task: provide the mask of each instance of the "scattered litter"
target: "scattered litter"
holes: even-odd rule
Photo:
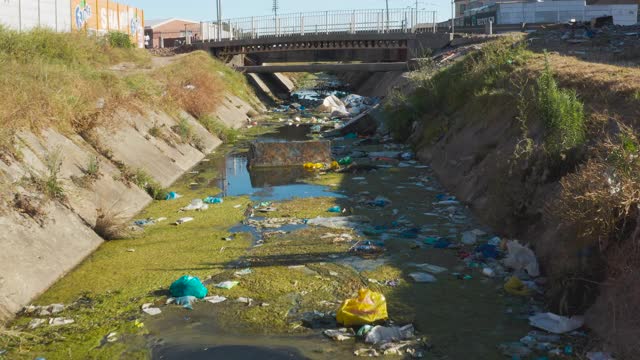
[[[187,296],[193,296],[199,299],[203,299],[207,294],[207,289],[202,283],[199,278],[191,276],[185,275],[180,278],[172,283],[169,290],[172,296],[176,298]]]
[[[72,324],[75,322],[73,319],[61,318],[52,318],[50,319],[49,320],[49,325],[52,326],[60,326]]]
[[[235,277],[236,276],[245,276],[251,274],[253,272],[250,268],[247,268],[242,270],[234,272]]]
[[[320,217],[313,219],[308,220],[307,224],[314,226],[321,226],[329,228],[338,229],[352,229],[357,227],[363,222],[369,222],[369,219],[361,216],[346,216],[344,217],[340,217],[324,218]]]
[[[443,273],[448,271],[448,269],[446,268],[435,265],[424,263],[426,264],[415,264],[414,266],[430,273],[434,274],[438,274]]]
[[[35,318],[37,319],[33,319],[29,322],[28,327],[30,329],[35,329],[45,323],[46,321],[45,319],[41,319]]]
[[[488,267],[484,267],[482,271],[483,275],[484,275],[491,278],[495,277],[496,275],[495,271],[492,268]]]
[[[342,212],[342,208],[339,206],[334,206],[330,208],[326,211],[333,213],[340,213]]]
[[[229,289],[231,289],[239,284],[239,282],[237,281],[225,281],[215,285],[216,288]]]
[[[206,204],[221,204],[225,201],[221,198],[215,197],[210,196],[206,198],[202,201]]]
[[[355,339],[355,334],[352,328],[341,328],[341,329],[333,330],[326,330],[322,333],[328,337],[336,341],[342,341],[351,340]]]
[[[190,222],[194,220],[194,218],[190,217],[179,218],[175,223],[175,225],[179,225],[184,224],[188,222]]]
[[[537,260],[533,251],[529,248],[520,244],[517,240],[507,242],[507,256],[504,260],[504,265],[517,271],[520,270],[525,270],[530,276],[535,277],[540,276]]]
[[[504,355],[512,357],[515,359],[519,359],[521,357],[525,357],[530,355],[532,351],[525,345],[519,342],[514,342],[510,343],[504,343],[499,345],[499,348]]]
[[[142,305],[142,311],[148,314],[149,315],[153,316],[157,315],[161,313],[161,311],[159,308],[153,307],[151,306],[154,304],[148,303]]]
[[[392,327],[376,326],[371,329],[367,334],[365,338],[365,342],[376,345],[376,344],[383,343],[406,340],[410,339],[414,337],[414,328],[412,324],[401,327]]]
[[[569,318],[551,313],[539,313],[530,317],[529,316],[530,325],[555,334],[561,334],[573,331],[583,326],[584,322],[584,318],[581,316],[574,316]]]
[[[111,343],[113,343],[117,341],[118,340],[117,333],[118,332],[110,332],[105,338],[106,342]]]
[[[421,272],[415,272],[409,274],[409,278],[410,276],[415,282],[420,283],[432,283],[437,282],[437,279],[432,275],[427,273]]]
[[[433,245],[434,248],[443,249],[449,248],[451,246],[451,242],[446,239],[442,238],[441,238],[437,240]]]
[[[182,211],[204,211],[208,209],[209,207],[203,200],[199,199],[194,199],[189,205],[180,209]]]
[[[484,231],[479,229],[475,229],[470,232],[472,233],[478,237],[481,237],[486,235],[488,234]]]
[[[167,300],[167,304],[170,304],[174,303],[177,305],[183,306],[183,308],[187,309],[192,310],[192,304],[196,302],[197,300],[198,299],[194,296],[185,296],[181,297],[170,298]]]
[[[246,304],[250,306],[253,302],[253,299],[245,297],[240,297],[235,301]]]
[[[383,294],[372,291],[368,289],[360,289],[357,298],[347,299],[341,305],[336,315],[337,322],[349,327],[356,325],[364,325],[373,323],[379,320],[384,320],[388,318],[386,300]]]
[[[477,241],[477,236],[474,232],[470,231],[466,232],[465,231],[462,235],[462,243],[466,245],[474,245]]]
[[[531,290],[527,287],[525,283],[520,280],[517,276],[513,276],[504,284],[504,288],[506,292],[512,295],[521,296],[531,296]]]
[[[362,348],[364,349],[359,349],[354,351],[354,355],[356,356],[363,357],[379,357],[380,355],[375,349],[371,348]]]
[[[213,304],[221,303],[227,300],[227,298],[223,296],[219,296],[215,295],[216,296],[205,297],[204,300]]]
[[[610,353],[602,352],[590,352],[586,354],[587,359],[590,360],[614,360],[614,359]]]
[[[182,197],[183,196],[175,192],[170,192],[166,195],[165,200],[170,201],[168,200],[173,200],[178,199]]]
[[[154,225],[156,224],[156,220],[152,219],[154,218],[149,218],[147,219],[142,219],[134,221],[134,225],[141,227],[144,227]]]

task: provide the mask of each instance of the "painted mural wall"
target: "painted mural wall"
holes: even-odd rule
[[[86,31],[90,33],[101,35],[111,31],[117,31],[129,34],[133,43],[140,47],[144,47],[144,14],[143,10],[132,7],[109,0],[71,0],[72,18],[72,30],[77,31]]]
[[[108,0],[0,0],[0,24],[19,31],[26,31],[38,27],[49,28],[60,32],[85,31],[90,34],[96,34],[103,35],[110,31],[118,31],[130,34],[133,43],[144,48],[144,12],[140,9]]]

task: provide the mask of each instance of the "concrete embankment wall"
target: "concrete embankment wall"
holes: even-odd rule
[[[24,132],[17,135],[17,146],[21,159],[5,162],[0,161],[0,181],[8,186],[3,191],[2,205],[0,209],[0,298],[0,322],[8,319],[94,251],[103,241],[92,229],[98,215],[98,209],[117,214],[123,218],[131,218],[153,199],[138,186],[121,181],[122,173],[114,163],[120,162],[133,170],[143,170],[163,186],[168,186],[221,143],[217,137],[209,133],[198,121],[187,114],[182,114],[181,118],[186,119],[194,134],[201,140],[197,147],[177,141],[169,141],[150,135],[150,128],[155,127],[168,132],[179,123],[174,118],[162,112],[148,111],[143,113],[123,111],[115,114],[110,128],[98,128],[89,142],[78,135],[65,134],[53,129],[48,129],[39,134]],[[59,177],[67,200],[59,202],[49,201],[27,184],[31,174],[42,179],[48,176],[47,157],[54,153],[59,153],[61,162]],[[227,94],[216,113],[217,117],[228,126],[237,128],[246,124],[247,114],[253,107],[237,98]],[[82,186],[71,180],[82,178],[90,157],[98,157],[101,176],[91,186]],[[17,193],[29,200],[41,215],[35,214],[26,205],[17,206],[14,197]],[[110,159],[104,157],[105,153],[110,153]]]

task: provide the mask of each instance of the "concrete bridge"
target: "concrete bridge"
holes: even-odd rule
[[[437,33],[436,12],[406,8],[408,9],[375,10],[329,11],[236,19],[201,23],[202,39],[193,43],[194,47],[208,51],[215,56],[228,59],[234,57],[239,58],[236,65],[259,65],[265,63],[285,63],[289,62],[304,63],[339,61],[346,61],[371,63],[386,62],[405,62],[409,59],[418,56],[425,50],[439,48],[447,44],[449,40],[448,33]],[[257,71],[255,67],[246,70]],[[375,65],[368,68],[376,69]]]

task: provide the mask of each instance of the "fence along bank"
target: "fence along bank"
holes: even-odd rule
[[[26,31],[38,27],[49,28],[59,32],[84,31],[88,34],[97,35],[103,35],[112,31],[117,31],[129,34],[133,43],[140,47],[144,47],[144,10],[108,0],[5,0],[0,6],[0,24],[19,31]]]

